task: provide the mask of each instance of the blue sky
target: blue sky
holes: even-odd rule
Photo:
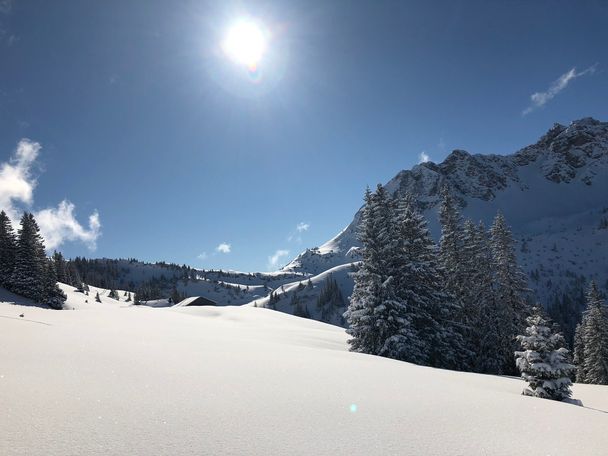
[[[476,153],[510,153],[534,141],[555,122],[565,123],[587,116],[608,120],[608,26],[607,2],[373,1],[206,2],[202,1],[70,1],[0,0],[0,203],[16,213],[24,207],[39,213],[49,237],[67,256],[124,257],[185,263],[199,267],[265,271],[285,262],[305,248],[320,245],[346,226],[360,205],[365,186],[388,181],[400,170],[417,164],[422,154],[437,162],[458,147]],[[241,17],[253,18],[265,27],[271,37],[255,78],[221,53],[221,44],[231,24]]]

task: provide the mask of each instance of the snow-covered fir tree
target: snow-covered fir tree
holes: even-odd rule
[[[469,351],[473,353],[473,357],[469,362],[467,367],[476,372],[496,374],[502,373],[504,354],[501,349],[503,339],[510,340],[511,335],[504,332],[501,323],[505,318],[504,306],[498,306],[495,295],[493,284],[493,262],[488,234],[483,224],[474,225],[468,220],[464,225],[463,248],[463,257],[465,272],[465,278],[467,286],[463,289],[463,304],[462,319],[465,324],[465,339]]]
[[[17,243],[15,266],[11,280],[11,287],[14,292],[21,295],[32,299],[38,302],[43,302],[45,298],[45,276],[47,272],[47,260],[43,240],[40,234],[38,226],[32,214],[25,212],[21,218],[20,227]]]
[[[16,237],[10,220],[5,211],[0,211],[0,286],[11,289],[12,275],[15,267],[16,253]]]
[[[44,281],[44,298],[43,303],[47,304],[50,307],[56,309],[62,309],[67,297],[63,291],[59,287],[57,283],[56,263],[52,259],[48,259]]]
[[[387,289],[385,283],[389,278],[389,251],[391,247],[391,241],[392,203],[384,188],[379,184],[376,191],[372,194],[368,187],[365,194],[365,205],[362,212],[362,220],[359,238],[362,244],[361,253],[363,261],[359,270],[353,274],[354,280],[354,288],[350,300],[350,304],[344,315],[349,325],[347,332],[351,337],[348,341],[352,351],[379,355],[386,354],[386,341],[395,334],[396,325],[388,325],[387,317],[393,312],[394,306],[392,299],[393,293]]]
[[[576,367],[576,381],[579,383],[586,383],[585,368],[584,343],[584,337],[585,317],[583,314],[583,319],[577,326],[575,332],[573,346],[573,361]]]
[[[493,263],[496,302],[500,312],[501,322],[501,341],[503,357],[503,366],[502,373],[509,374],[515,372],[512,355],[516,347],[515,336],[522,333],[526,325],[527,318],[530,314],[530,310],[526,300],[529,291],[525,274],[521,270],[516,259],[513,237],[504,217],[501,213],[497,213],[490,231],[491,239],[491,248]]]
[[[70,284],[71,280],[70,280],[68,271],[67,264],[63,256],[60,252],[55,251],[52,256],[52,260],[54,261],[55,269],[57,273],[57,280],[60,282]]]
[[[536,307],[527,319],[526,335],[518,335],[517,338],[523,350],[515,352],[517,368],[521,371],[522,378],[529,384],[522,393],[526,395],[557,400],[562,400],[571,396],[571,383],[570,376],[575,369],[568,359],[568,350],[564,347],[565,341],[561,334],[553,332],[549,321],[542,316],[540,308]]]
[[[394,259],[397,295],[405,313],[405,325],[402,330],[406,352],[401,358],[409,361],[454,369],[461,369],[466,353],[459,325],[455,320],[460,310],[459,304],[452,295],[446,293],[442,285],[443,273],[440,268],[437,249],[430,235],[426,220],[418,210],[415,202],[411,195],[406,195],[399,200],[398,209],[395,219],[395,230],[396,242]]]
[[[579,364],[577,371],[577,381],[588,383],[608,385],[608,310],[603,301],[596,283],[592,280],[587,296],[587,308],[583,315],[582,321],[578,327],[575,336],[575,350],[576,360]]]
[[[465,262],[463,256],[463,242],[464,242],[461,216],[456,203],[453,198],[447,186],[444,185],[441,190],[441,203],[439,209],[439,219],[441,227],[441,236],[439,242],[439,261],[445,277],[444,289],[458,299],[462,297],[464,286],[465,288]]]

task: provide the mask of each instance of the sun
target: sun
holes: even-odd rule
[[[267,34],[261,25],[252,20],[246,19],[241,19],[233,24],[228,30],[225,38],[222,44],[222,49],[228,57],[238,64],[244,65],[251,69],[255,69],[265,53],[267,46]]]

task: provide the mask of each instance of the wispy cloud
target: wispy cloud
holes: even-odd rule
[[[305,222],[301,222],[297,224],[296,229],[299,232],[308,231],[309,227],[310,229],[310,224]]]
[[[197,255],[197,258],[200,260],[205,260],[209,257],[208,256],[207,252],[204,251]]]
[[[277,267],[281,259],[289,255],[289,250],[285,250],[279,249],[281,250],[276,250],[276,252],[272,255],[268,257],[268,264],[269,268],[273,269]]]
[[[553,82],[547,90],[543,92],[535,92],[530,96],[531,104],[522,113],[524,116],[543,106],[565,89],[572,80],[582,76],[594,74],[597,68],[597,63],[592,66],[580,72],[577,72],[575,66],[567,72],[561,75],[557,80]]]
[[[0,14],[7,14],[11,11],[13,4],[13,0],[0,0]]]
[[[444,152],[446,149],[446,144],[442,135],[439,139],[437,146],[437,147],[440,152]]]
[[[217,252],[226,254],[231,252],[231,244],[227,243],[220,243],[216,248],[216,250]]]
[[[425,163],[429,161],[430,160],[430,156],[425,152],[427,151],[422,151],[419,155],[419,163]]]
[[[16,43],[19,39],[19,37],[15,35],[10,33],[4,22],[1,17],[0,18],[0,43],[4,43],[9,47]],[[13,0],[0,0],[0,16],[4,16],[10,15],[13,5]]]
[[[302,234],[310,229],[310,223],[306,222],[299,222],[293,231],[289,233],[287,237],[287,241],[290,242],[302,243]]]
[[[0,164],[0,209],[4,210],[16,226],[20,217],[21,206],[31,207],[34,202],[34,191],[38,182],[32,172],[41,149],[41,144],[27,139],[21,139],[9,161]],[[49,250],[55,249],[67,241],[79,241],[84,243],[93,251],[96,247],[96,242],[101,233],[101,225],[98,212],[94,211],[89,217],[87,229],[76,220],[74,204],[67,200],[63,200],[57,206],[44,209],[34,213],[46,245]]]

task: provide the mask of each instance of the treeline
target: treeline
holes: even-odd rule
[[[20,221],[20,227],[16,235],[10,220],[5,211],[0,211],[0,286],[27,298],[55,309],[61,309],[67,297],[57,285],[57,271],[55,262],[46,255],[44,242],[37,223],[31,213],[25,212]]]
[[[132,258],[126,259],[89,259],[82,257],[77,257],[69,261],[69,264],[75,268],[86,283],[100,288],[111,289],[123,289],[136,290],[140,287],[144,293],[155,296],[149,299],[157,299],[161,297],[165,297],[179,279],[185,282],[198,280],[198,271],[190,266],[163,262],[148,264]],[[161,272],[152,271],[150,279],[136,279],[131,276],[134,269],[139,266],[143,267],[158,268]],[[142,271],[143,275],[149,271]],[[156,296],[164,293],[165,296]]]

